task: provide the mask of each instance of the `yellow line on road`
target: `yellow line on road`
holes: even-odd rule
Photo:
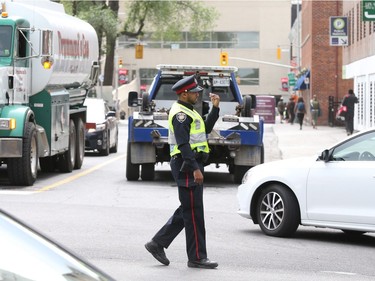
[[[81,177],[85,176],[90,173],[94,172],[96,170],[100,169],[100,168],[105,166],[122,158],[125,158],[125,154],[123,154],[101,164],[95,166],[78,174],[74,175],[63,180],[59,181],[55,183],[44,187],[36,191],[37,192],[42,192],[47,191],[62,185],[73,181]]]

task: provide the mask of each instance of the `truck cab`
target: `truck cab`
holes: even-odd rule
[[[250,168],[264,161],[263,136],[263,119],[254,114],[256,106],[256,97],[252,95],[242,96],[237,83],[236,74],[237,68],[233,67],[203,66],[175,65],[157,65],[158,72],[153,81],[148,92],[144,93],[140,96],[134,92],[129,93],[128,106],[139,107],[129,119],[128,149],[126,175],[128,180],[138,180],[139,176],[144,180],[152,180],[154,176],[156,163],[170,162],[168,139],[168,113],[173,103],[177,100],[177,95],[171,88],[178,80],[190,75],[196,75],[200,86],[204,89],[200,94],[195,108],[204,119],[212,106],[209,96],[210,92],[220,96],[220,116],[211,133],[207,135],[210,151],[209,159],[207,164],[214,164],[218,167],[221,163],[227,166],[229,173],[233,174],[235,182],[240,182],[245,172]]]

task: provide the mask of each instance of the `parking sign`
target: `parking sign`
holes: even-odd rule
[[[334,16],[330,17],[330,46],[348,46],[348,32],[347,21],[347,17],[343,17]]]

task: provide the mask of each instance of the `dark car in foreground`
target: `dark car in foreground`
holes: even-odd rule
[[[46,237],[10,214],[0,209],[0,280],[30,280],[47,281],[58,280],[101,281],[114,281],[114,279],[93,265],[79,257],[59,244]]]
[[[101,155],[106,156],[110,153],[116,153],[118,148],[118,122],[115,111],[111,111],[108,106],[105,100],[97,98],[86,98],[84,105],[87,107],[87,112],[85,144],[85,150],[98,151]]]

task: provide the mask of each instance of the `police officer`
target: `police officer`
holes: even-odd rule
[[[197,102],[199,93],[204,89],[198,85],[197,78],[193,75],[182,79],[175,84],[172,88],[178,94],[178,101],[173,104],[169,114],[169,139],[171,160],[170,164],[173,176],[177,184],[180,204],[172,216],[167,222],[155,235],[150,242],[145,244],[146,249],[160,262],[165,265],[169,265],[169,261],[164,252],[164,248],[168,248],[177,235],[185,228],[186,244],[186,248],[188,259],[187,267],[212,269],[217,267],[218,263],[207,259],[203,199],[203,172],[204,162],[208,160],[209,149],[206,137],[206,133],[210,133],[219,116],[219,105],[220,99],[218,95],[210,94],[211,101],[213,106],[205,121],[202,118],[198,112],[192,106]]]

